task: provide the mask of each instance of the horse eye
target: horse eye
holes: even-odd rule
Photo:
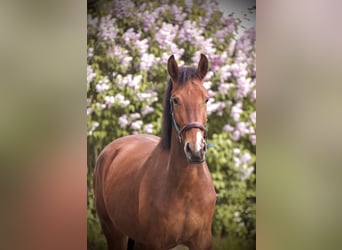
[[[209,98],[206,98],[204,102],[206,103],[204,104],[207,104],[209,100]]]
[[[178,105],[179,104],[179,100],[176,98],[172,98],[173,104]]]

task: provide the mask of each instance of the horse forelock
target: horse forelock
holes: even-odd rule
[[[171,79],[169,79],[167,85],[167,87],[164,98],[163,113],[162,125],[161,142],[161,146],[165,149],[170,149],[171,145],[171,139],[172,125],[170,111],[170,100],[172,89],[172,84]],[[191,67],[180,67],[179,69],[177,83],[179,85],[183,85],[190,81],[192,79],[200,79],[200,77],[195,69]]]

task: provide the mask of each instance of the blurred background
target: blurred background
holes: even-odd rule
[[[0,4],[0,77],[0,189],[1,195],[0,218],[0,249],[87,249],[87,223],[89,228],[87,197],[91,191],[87,190],[87,142],[91,121],[86,113],[88,92],[86,85],[89,61],[89,34],[87,2],[83,0],[39,1],[16,1],[2,0]],[[258,65],[258,156],[257,249],[340,249],[341,215],[341,129],[342,121],[340,113],[341,94],[342,36],[339,25],[342,21],[339,12],[341,5],[340,1],[288,1],[257,1]],[[223,135],[222,127],[211,124],[208,130]],[[192,61],[175,52],[177,61],[192,64]],[[224,225],[216,224],[215,230],[223,229]],[[165,83],[166,71],[159,83]],[[236,249],[243,249],[239,240]],[[240,174],[234,177],[239,184]],[[158,57],[159,52],[148,52]],[[160,64],[159,70],[164,70],[164,64]],[[215,51],[222,51],[214,45]],[[157,107],[157,101],[151,105]]]
[[[231,1],[232,9],[225,3],[201,0],[157,1],[88,1],[87,97],[88,161],[88,249],[104,249],[104,241],[94,207],[92,184],[92,175],[97,157],[105,145],[117,138],[130,134],[143,133],[159,135],[162,123],[163,99],[168,78],[166,65],[169,57],[174,54],[179,65],[190,65],[196,67],[201,52],[209,58],[210,68],[204,83],[210,96],[207,108],[209,137],[207,142],[212,146],[208,149],[207,160],[218,196],[212,230],[215,236],[215,249],[255,249],[256,185],[256,62],[255,46],[256,42],[255,25],[255,2],[251,1],[243,4]]]

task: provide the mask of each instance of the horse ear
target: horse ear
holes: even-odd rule
[[[168,65],[167,63],[168,71],[168,72],[173,82],[176,82],[178,78],[178,66],[176,61],[174,57],[174,55],[172,55],[168,60]]]
[[[201,79],[202,81],[206,75],[208,71],[208,61],[207,57],[203,54],[201,54],[201,57],[198,65],[197,72]]]

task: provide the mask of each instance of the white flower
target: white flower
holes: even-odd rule
[[[255,145],[256,145],[256,135],[250,135],[250,138],[249,138],[252,144]]]
[[[238,148],[234,148],[233,151],[234,154],[240,154],[240,149]]]
[[[143,123],[141,120],[139,120],[132,122],[132,123],[130,127],[134,130],[138,130],[142,127]]]
[[[226,124],[223,128],[223,130],[227,132],[231,132],[234,131],[234,126],[233,128],[230,124]]]
[[[127,115],[125,114],[119,117],[119,119],[118,124],[119,122],[120,127],[124,128],[125,127],[131,122],[127,119]]]
[[[250,115],[250,119],[255,125],[256,123],[256,111],[254,112]]]
[[[146,124],[143,129],[145,133],[152,134],[153,132],[153,124]]]
[[[105,96],[104,100],[105,102],[109,109],[110,108],[113,106],[113,105],[115,101],[115,100],[114,96]]]
[[[150,106],[146,105],[148,106],[143,106],[141,109],[141,114],[144,116],[154,111],[154,108]]]
[[[141,58],[140,66],[140,70],[143,71],[147,71],[152,67],[154,63],[155,57],[153,54],[144,53]]]
[[[138,113],[132,113],[131,115],[130,113],[130,117],[133,121],[134,120],[138,119],[142,116]]]

